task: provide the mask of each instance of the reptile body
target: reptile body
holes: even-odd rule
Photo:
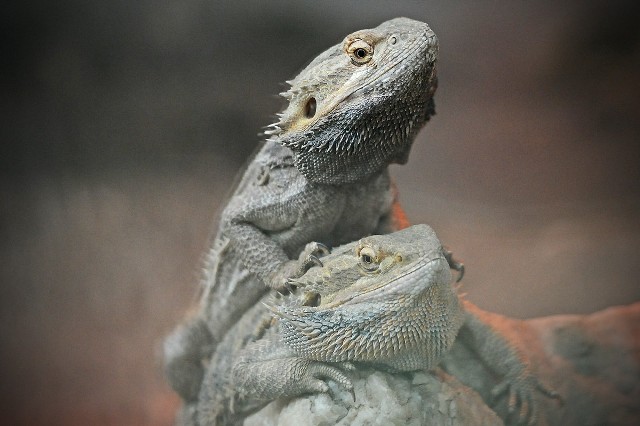
[[[325,250],[323,245],[336,246],[368,235],[392,232],[407,225],[388,171],[389,164],[406,162],[416,134],[434,113],[433,95],[437,86],[436,63],[438,49],[437,38],[427,24],[405,18],[396,18],[372,29],[357,31],[321,54],[290,82],[290,89],[282,94],[289,104],[268,131],[269,136],[247,168],[222,214],[220,224],[207,255],[201,284],[202,292],[198,309],[166,339],[164,346],[165,373],[171,385],[187,403],[198,399],[205,365],[230,328],[271,288],[285,289],[288,278],[301,276]]]
[[[289,295],[269,294],[237,323],[218,348],[206,376],[199,400],[185,416],[200,425],[236,423],[269,401],[309,393],[329,391],[328,379],[350,390],[354,389],[346,371],[363,366],[394,372],[408,372],[433,369],[445,357],[461,331],[462,344],[471,348],[501,379],[493,391],[496,396],[508,390],[510,408],[519,410],[518,419],[535,423],[538,409],[537,389],[550,396],[555,396],[538,383],[528,359],[522,355],[517,339],[501,331],[501,316],[486,312],[459,297],[451,279],[451,274],[444,250],[432,229],[425,225],[416,225],[391,234],[371,236],[337,248],[321,259],[323,266],[313,266],[301,277],[289,281],[294,290]]]

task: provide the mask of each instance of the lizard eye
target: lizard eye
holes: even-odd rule
[[[370,247],[364,247],[359,251],[359,256],[360,264],[365,271],[370,272],[376,271],[379,266],[376,255],[375,251]]]
[[[372,57],[373,53],[373,47],[365,41],[360,39],[356,39],[347,46],[347,52],[351,58],[352,62],[356,65],[361,65],[366,63],[370,61]]]

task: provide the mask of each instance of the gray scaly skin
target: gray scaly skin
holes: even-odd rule
[[[451,275],[444,251],[433,230],[425,225],[417,225],[392,234],[372,236],[337,248],[322,259],[323,266],[312,267],[304,276],[290,280],[295,289],[289,296],[266,296],[264,306],[257,305],[240,320],[218,349],[206,377],[199,402],[190,413],[199,425],[238,423],[245,416],[271,400],[330,390],[325,380],[332,380],[352,391],[353,385],[343,370],[363,364],[393,372],[433,369],[452,346],[461,327],[466,342],[503,380],[493,391],[497,395],[508,390],[511,410],[519,407],[520,420],[535,424],[538,408],[536,390],[555,396],[538,383],[526,358],[522,355],[514,341],[500,332],[498,315],[485,312],[459,297],[451,282]],[[270,323],[272,314],[278,319]]]
[[[271,135],[249,165],[223,213],[219,228],[207,256],[202,283],[203,292],[198,310],[166,339],[164,347],[165,371],[169,382],[185,401],[197,400],[203,374],[203,365],[230,328],[271,288],[282,289],[289,278],[302,275],[324,250],[322,245],[311,246],[302,252],[308,243],[318,241],[328,246],[335,246],[375,233],[388,233],[406,226],[404,215],[396,200],[395,191],[387,169],[391,163],[406,163],[415,135],[434,113],[433,95],[437,84],[435,64],[438,50],[437,37],[425,23],[398,17],[375,28],[355,32],[314,59],[290,84],[291,88],[282,94],[290,103],[267,133]]]

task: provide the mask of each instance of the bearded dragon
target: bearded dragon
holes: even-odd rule
[[[335,246],[375,233],[388,233],[408,225],[399,203],[387,168],[391,163],[406,163],[414,137],[435,112],[433,96],[437,86],[436,65],[438,45],[436,36],[427,24],[405,18],[398,18],[383,23],[378,27],[355,32],[317,57],[296,77],[288,82],[291,87],[281,94],[289,104],[267,132],[269,137],[250,163],[222,214],[219,228],[206,257],[199,309],[165,340],[164,349],[165,372],[170,385],[187,401],[197,400],[206,361],[230,328],[271,288],[285,291],[288,278],[301,276],[326,250],[325,246]],[[451,261],[452,266],[462,272],[462,264]]]
[[[294,292],[287,296],[269,294],[236,324],[215,353],[197,403],[189,414],[198,425],[233,424],[271,400],[304,394],[329,391],[328,379],[350,390],[354,390],[347,370],[365,366],[396,372],[403,372],[432,369],[447,355],[462,328],[467,342],[502,380],[493,391],[497,395],[508,391],[510,409],[519,408],[520,419],[534,424],[538,410],[537,389],[549,396],[556,396],[538,382],[528,361],[509,337],[499,332],[497,315],[485,312],[459,296],[451,281],[451,275],[445,253],[433,230],[425,225],[416,225],[391,234],[370,236],[334,249],[332,253],[321,258],[323,266],[313,266],[303,276],[289,280]]]

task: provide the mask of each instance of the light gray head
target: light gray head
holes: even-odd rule
[[[280,334],[286,344],[299,354],[315,360],[334,362],[349,360],[386,364],[403,371],[430,368],[451,345],[463,320],[462,312],[455,289],[451,284],[451,273],[441,245],[432,229],[425,225],[417,225],[391,234],[366,237],[357,242],[342,246],[322,258],[323,266],[313,267],[301,277],[293,280],[305,306],[293,304],[271,307],[271,311],[279,318]]]
[[[322,257],[322,267],[313,267],[302,276],[290,281],[302,295],[302,300],[316,296],[313,303],[303,303],[325,309],[352,303],[359,303],[362,298],[370,301],[377,298],[390,299],[393,294],[405,297],[421,297],[430,287],[437,286],[450,287],[451,275],[442,246],[434,231],[428,225],[418,224],[390,234],[369,236],[357,241],[336,248],[328,255]]]
[[[332,184],[340,184],[357,181],[380,171],[392,163],[405,163],[415,135],[434,113],[433,95],[437,86],[436,69],[438,46],[436,34],[425,23],[405,18],[398,18],[385,22],[373,29],[360,30],[347,36],[343,42],[325,51],[310,63],[296,78],[288,82],[292,87],[282,94],[290,103],[279,116],[280,120],[266,132],[275,141],[293,150],[297,168],[311,181]]]

